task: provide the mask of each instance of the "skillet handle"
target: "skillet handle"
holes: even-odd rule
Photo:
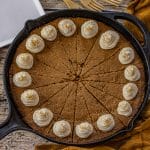
[[[144,45],[140,45],[142,46],[145,53],[147,57],[147,59],[149,63],[149,70],[150,68],[150,34],[143,23],[135,17],[132,15],[126,13],[120,12],[111,12],[109,11],[107,12],[108,11],[104,12],[107,17],[116,21],[117,19],[121,19],[129,21],[138,27],[141,32],[143,35],[144,41]],[[149,98],[150,96],[150,83],[148,83],[149,93]],[[139,43],[138,39],[137,42]]]
[[[7,135],[12,132],[16,130],[20,130],[20,129],[24,130],[26,129],[26,125],[22,122],[20,118],[19,118],[17,113],[16,110],[12,109],[10,109],[9,115],[5,122],[0,125],[0,140]]]
[[[121,19],[129,21],[138,27],[143,35],[144,41],[144,45],[142,46],[146,54],[148,54],[149,57],[150,45],[150,34],[143,23],[142,22],[132,15],[126,13],[120,12],[112,12],[108,11],[110,12],[105,12],[106,15],[110,18],[114,20]]]

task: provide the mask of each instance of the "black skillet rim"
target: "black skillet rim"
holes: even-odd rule
[[[116,136],[124,133],[131,130],[133,127],[140,113],[143,109],[148,99],[149,91],[150,80],[149,78],[150,74],[149,63],[145,53],[144,49],[130,32],[124,27],[120,24],[114,20],[115,19],[111,16],[116,16],[114,15],[119,13],[117,12],[113,12],[113,15],[109,12],[105,13],[106,12],[100,13],[94,12],[86,10],[58,10],[60,11],[52,12],[36,19],[27,21],[23,29],[16,37],[10,47],[8,52],[4,66],[4,71],[3,75],[4,87],[7,98],[9,105],[9,115],[7,119],[0,127],[4,124],[9,121],[12,115],[11,113],[13,109],[17,113],[17,117],[21,118],[21,116],[15,106],[10,89],[9,76],[9,69],[16,49],[23,39],[27,37],[31,30],[35,28],[45,24],[57,18],[64,17],[81,17],[85,18],[94,19],[98,21],[101,21],[109,25],[119,32],[121,32],[125,37],[130,39],[132,44],[135,48],[137,52],[140,56],[143,62],[145,70],[145,74],[147,86],[146,84],[145,89],[145,93],[143,102],[140,107],[137,113],[130,122],[128,126],[110,136],[109,136],[98,141],[90,142],[82,144],[61,142],[52,139],[52,138],[44,136],[33,129],[27,125],[26,124],[22,119],[21,122],[22,129],[21,127],[17,127],[13,130],[21,129],[30,131],[53,142],[60,144],[70,145],[81,146],[86,146],[100,143],[105,142],[111,139]],[[126,13],[122,13],[123,15],[127,15]],[[111,24],[108,23],[111,22]],[[135,19],[137,18],[132,18]],[[148,48],[147,46],[146,49]]]

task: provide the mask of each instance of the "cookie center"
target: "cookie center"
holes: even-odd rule
[[[79,81],[80,80],[80,76],[78,75],[76,75],[74,81]]]

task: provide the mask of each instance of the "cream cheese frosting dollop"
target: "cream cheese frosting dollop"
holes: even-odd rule
[[[105,132],[109,131],[113,129],[115,125],[115,122],[113,116],[110,114],[105,114],[101,116],[100,116],[97,121],[97,125],[98,129]]]
[[[26,41],[26,46],[27,50],[28,50],[32,53],[38,53],[42,51],[44,49],[45,45],[44,41],[39,35],[35,34],[34,34],[29,37],[28,38]]]
[[[85,122],[78,124],[75,129],[76,133],[77,136],[81,138],[86,138],[90,136],[93,132],[93,127],[90,123],[86,122]]]
[[[33,120],[38,126],[43,127],[49,125],[49,124],[51,121],[53,117],[53,113],[48,109],[46,108],[42,108],[37,110],[33,113]]]
[[[75,33],[76,29],[76,26],[74,22],[70,19],[65,19],[61,20],[58,24],[58,27],[61,34],[67,37],[71,36]]]
[[[29,53],[23,53],[19,54],[16,58],[16,64],[17,64],[19,68],[26,69],[31,69],[33,65],[33,56]]]
[[[89,21],[84,22],[81,27],[81,34],[84,38],[89,39],[94,37],[98,32],[98,26],[97,22],[93,20],[89,20]]]
[[[43,27],[41,31],[41,36],[45,39],[49,41],[54,41],[56,39],[57,35],[57,31],[55,27],[51,25],[46,25],[48,26]]]
[[[124,85],[123,88],[123,96],[125,99],[126,100],[131,100],[136,97],[136,96],[138,92],[138,86],[137,88],[136,84],[132,83],[128,83]]]
[[[126,116],[127,117],[131,115],[132,113],[132,108],[129,102],[128,102],[124,100],[120,102],[119,103],[117,109],[117,113],[120,115]]]
[[[122,48],[119,54],[118,58],[121,64],[127,64],[131,63],[134,59],[135,55],[134,54],[134,50],[130,47],[126,47]]]
[[[27,89],[29,90],[25,90],[21,95],[21,99],[22,103],[26,106],[36,106],[38,104],[39,100],[39,96],[36,90],[32,89]]]
[[[32,79],[29,73],[25,71],[20,71],[22,72],[19,72],[13,75],[13,83],[18,87],[27,87],[31,85],[32,81]]]
[[[61,138],[63,138],[69,136],[71,132],[71,126],[68,121],[62,120],[55,122],[53,126],[53,133],[57,136]]]
[[[126,68],[124,72],[124,75],[127,80],[132,81],[136,81],[140,79],[141,75],[139,69],[134,65],[130,65],[127,67]]]
[[[116,47],[117,44],[120,38],[119,34],[115,31],[111,30],[107,30],[106,32],[102,33],[101,38],[100,36],[99,44],[102,49],[111,49],[115,47]]]

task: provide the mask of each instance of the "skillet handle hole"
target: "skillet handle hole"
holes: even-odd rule
[[[123,24],[136,38],[143,47],[144,45],[144,36],[139,27],[133,23],[127,20],[121,19],[116,19],[116,21]]]

